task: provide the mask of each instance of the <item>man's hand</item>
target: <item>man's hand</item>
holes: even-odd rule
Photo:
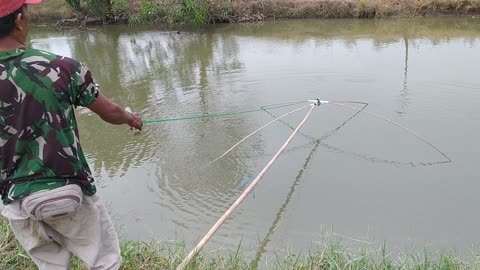
[[[97,98],[88,108],[98,115],[105,121],[109,123],[117,125],[126,124],[133,128],[140,130],[142,129],[143,125],[141,118],[138,114],[128,112],[107,98],[100,92]]]
[[[140,131],[142,130],[143,124],[141,117],[138,113],[129,113],[130,115],[130,121],[129,119],[128,124],[132,129],[136,129]]]

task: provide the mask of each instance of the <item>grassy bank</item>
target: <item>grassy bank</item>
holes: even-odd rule
[[[47,22],[55,22],[64,18],[70,18],[74,16],[74,11],[66,5],[65,0],[47,0],[41,4],[43,5],[33,6],[29,8],[31,18],[34,22],[38,23]]]
[[[480,259],[476,256],[463,260],[453,253],[431,253],[424,251],[418,253],[413,251],[403,255],[390,256],[383,247],[377,250],[370,248],[357,249],[353,251],[345,248],[338,242],[330,241],[321,248],[300,256],[294,255],[272,258],[265,262],[261,263],[260,268],[271,269],[293,269],[297,270],[330,269],[348,269],[352,270],[383,269],[415,269],[422,270],[435,269],[442,270],[453,269],[457,270],[470,269],[480,269]],[[124,263],[121,269],[134,270],[175,269],[186,254],[186,250],[182,244],[162,243],[143,243],[131,241],[122,241],[121,247]],[[26,253],[19,245],[5,220],[1,218],[0,223],[0,269],[7,270],[19,270],[36,269]],[[195,259],[188,269],[251,269],[251,263],[238,250],[233,250],[227,255],[222,255],[211,253],[206,256],[201,256]],[[86,269],[76,258],[72,269]]]
[[[191,23],[238,22],[255,21],[273,19],[300,18],[362,18],[430,16],[441,15],[475,15],[480,14],[480,0],[164,0],[111,0],[110,5],[106,7],[105,0],[90,0],[78,2],[82,4],[77,10],[77,14],[81,14],[99,18],[104,22],[112,23],[119,22],[142,23]],[[51,22],[64,18],[68,18],[74,15],[73,9],[67,7],[65,0],[46,0],[42,6],[32,7],[32,19],[36,22]]]

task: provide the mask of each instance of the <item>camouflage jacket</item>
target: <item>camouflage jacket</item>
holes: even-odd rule
[[[75,183],[80,185],[86,195],[92,195],[96,192],[92,175],[81,148],[74,110],[75,106],[87,106],[94,102],[98,95],[98,87],[95,83],[89,70],[78,62],[72,59],[55,55],[47,52],[28,48],[0,52],[0,187],[3,203],[7,204],[15,200],[20,199],[33,192],[46,189],[52,189],[63,185]]]

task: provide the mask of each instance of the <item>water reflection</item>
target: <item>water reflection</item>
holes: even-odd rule
[[[406,113],[406,106],[407,108],[409,98],[408,93],[408,88],[407,84],[408,76],[408,56],[409,42],[407,37],[404,37],[405,55],[404,80],[403,78],[403,88],[400,93],[400,99],[401,97],[399,109],[397,111],[398,114],[402,116]]]

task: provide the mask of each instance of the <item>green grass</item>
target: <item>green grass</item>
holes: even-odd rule
[[[241,22],[273,19],[308,18],[366,18],[431,16],[442,15],[480,15],[480,0],[329,0],[111,0],[111,9],[102,8],[98,5],[104,5],[104,0],[82,1],[82,12],[86,12],[91,17],[98,17],[102,14],[109,18],[108,23],[121,23],[128,22],[132,24],[149,23],[173,24],[180,23],[192,23],[199,24],[221,22]],[[74,13],[67,6],[64,0],[45,0],[41,6],[31,6],[32,21],[37,22],[54,22],[62,18],[71,18]]]
[[[277,256],[264,261],[260,265],[261,269],[328,270],[338,270],[342,269],[355,270],[365,270],[376,269],[388,270],[392,269],[404,270],[455,270],[480,269],[480,258],[475,255],[463,259],[453,252],[406,251],[406,253],[394,256],[388,253],[384,246],[377,250],[370,247],[359,248],[355,250],[346,249],[339,241],[327,240],[322,247],[299,255]],[[184,243],[160,243],[154,242],[148,243],[122,240],[121,245],[122,255],[124,262],[121,269],[135,270],[175,269],[187,253]],[[0,270],[27,270],[36,268],[26,253],[17,242],[6,220],[0,218]],[[214,253],[198,256],[186,269],[204,269],[208,270],[225,269],[250,269],[250,263],[247,258],[243,256],[239,245],[237,249],[233,250],[225,255]],[[74,258],[72,265],[72,270],[87,269],[79,260]]]

